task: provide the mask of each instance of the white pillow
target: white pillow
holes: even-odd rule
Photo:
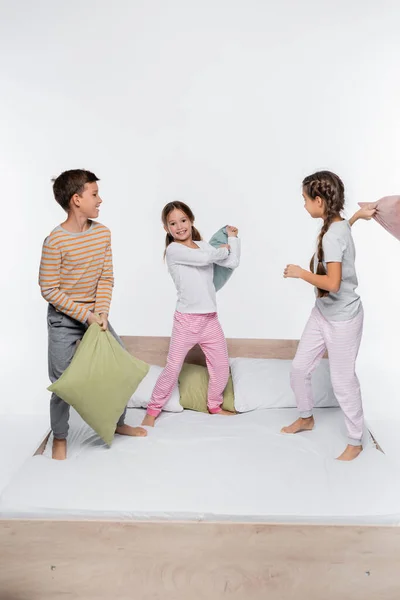
[[[235,398],[235,409],[239,412],[245,412],[257,409],[272,408],[287,408],[296,407],[295,398],[290,383],[291,360],[269,359],[235,358],[230,360]],[[315,407],[337,407],[338,403],[334,395],[331,383],[328,359],[323,359],[312,375],[312,387]]]
[[[128,408],[147,408],[150,399],[158,378],[163,370],[163,367],[157,366],[151,366],[146,376],[142,381],[128,402]],[[173,412],[182,412],[183,408],[180,403],[180,398],[178,385],[177,383],[170,398],[163,408],[164,411]]]

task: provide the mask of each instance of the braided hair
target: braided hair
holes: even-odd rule
[[[312,199],[319,197],[323,200],[325,205],[324,222],[318,237],[318,243],[316,255],[318,260],[316,274],[321,275],[326,275],[326,270],[323,263],[324,259],[323,242],[323,238],[332,223],[340,214],[344,207],[344,185],[341,179],[335,174],[329,171],[319,171],[305,178],[302,183],[304,192]],[[318,297],[323,297],[328,296],[329,292],[318,287]],[[310,262],[310,271],[314,273],[315,253]]]

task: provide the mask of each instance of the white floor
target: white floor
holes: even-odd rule
[[[123,519],[171,519],[346,523],[383,523],[398,524],[400,520],[400,479],[397,471],[385,455],[375,449],[366,432],[365,449],[359,458],[350,464],[333,460],[344,448],[346,441],[343,419],[340,409],[315,409],[317,427],[314,431],[291,436],[279,434],[280,428],[296,418],[296,409],[271,409],[229,417],[188,412],[178,414],[164,413],[146,438],[142,439],[117,436],[111,448],[107,448],[76,415],[72,413],[68,460],[64,462],[51,461],[48,449],[44,456],[33,457],[24,463],[0,497],[0,516],[7,517],[110,518]],[[129,424],[140,424],[144,411],[132,409],[127,412]]]

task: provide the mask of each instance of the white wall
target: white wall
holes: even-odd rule
[[[116,283],[112,308],[112,323],[122,335],[169,335],[175,299],[174,289],[162,261],[164,237],[159,218],[163,204],[179,198],[193,206],[199,228],[206,237],[228,221],[240,228],[243,244],[243,265],[220,295],[220,316],[228,337],[299,338],[313,301],[313,290],[303,282],[282,280],[282,268],[290,261],[307,266],[317,226],[303,210],[300,188],[302,177],[317,169],[328,168],[339,173],[346,183],[349,216],[361,200],[371,201],[400,190],[400,157],[399,4],[394,0],[277,1],[247,0],[170,0],[34,2],[1,2],[0,53],[2,63],[0,99],[1,147],[1,255],[4,263],[1,294],[1,351],[0,413],[48,411],[45,304],[38,291],[37,276],[42,240],[64,216],[52,197],[50,178],[65,169],[83,167],[98,173],[104,203],[99,217],[113,232]],[[400,325],[398,267],[400,245],[375,223],[358,223],[355,228],[360,286],[366,311],[365,337],[358,365],[368,417],[400,416],[397,380]]]

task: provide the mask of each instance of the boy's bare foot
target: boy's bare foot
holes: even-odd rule
[[[281,429],[281,433],[293,434],[305,431],[309,431],[313,429],[314,425],[314,420],[313,416],[306,418],[299,418],[294,422],[290,425]]]
[[[221,409],[220,411],[216,413],[211,413],[214,414],[226,416],[233,416],[237,414],[236,412],[232,412]]]
[[[125,424],[116,428],[116,433],[120,435],[124,435],[136,437],[143,437],[147,436],[147,431],[144,429],[140,427],[133,427]]]
[[[154,427],[155,423],[157,417],[147,414],[146,415],[142,423],[142,426],[145,426]]]
[[[356,445],[352,445],[348,444],[344,452],[337,458],[337,460],[346,461],[351,461],[358,457],[360,453],[361,453],[363,449],[361,445],[355,446]]]
[[[52,458],[56,460],[65,460],[67,457],[67,440],[65,439],[58,439],[54,438],[53,440],[52,453]]]

